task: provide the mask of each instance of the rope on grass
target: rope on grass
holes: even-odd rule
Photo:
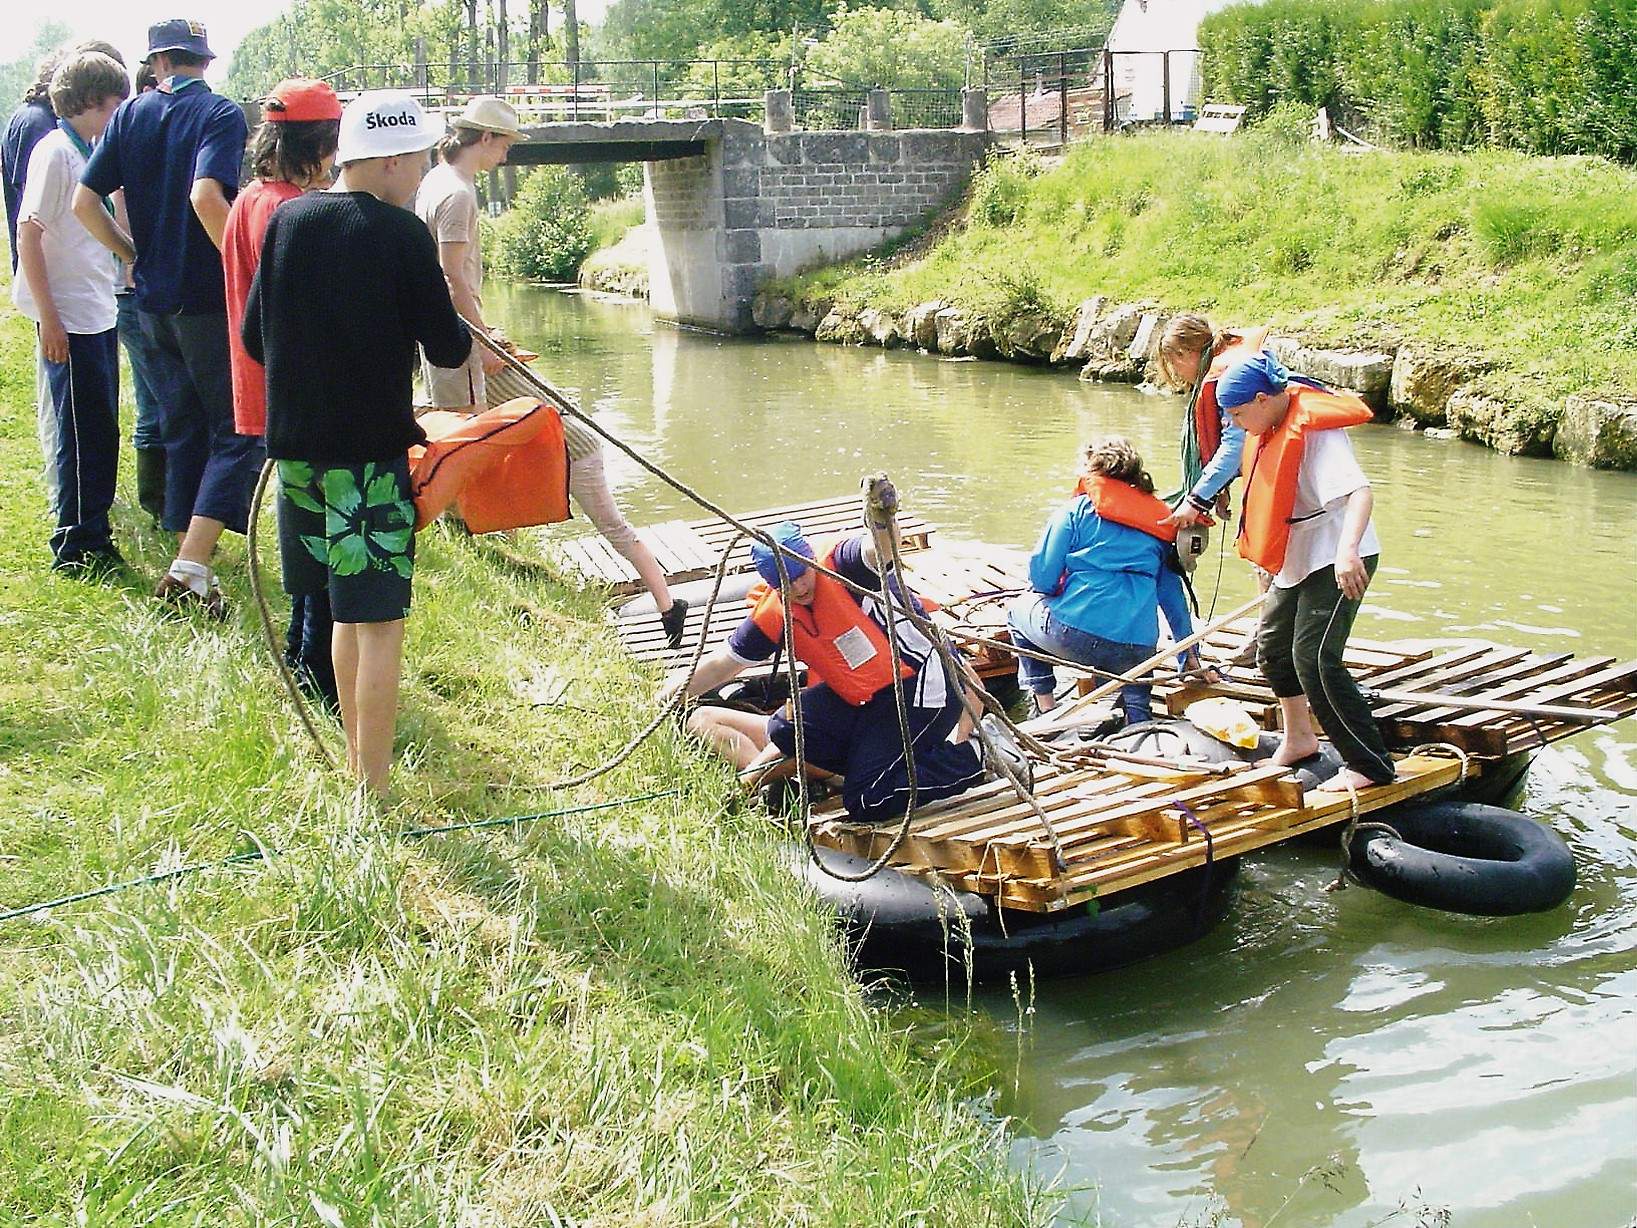
[[[251,863],[286,855],[291,851],[258,844],[255,849],[208,862],[196,863],[131,879],[1,912],[0,923],[149,885],[181,879],[210,870]],[[602,802],[527,814],[474,821],[444,826],[409,829],[395,834],[401,839],[414,840],[434,835],[518,826],[540,820],[625,806],[680,794],[680,789],[669,789]]]

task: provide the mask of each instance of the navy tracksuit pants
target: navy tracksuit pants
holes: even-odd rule
[[[68,334],[69,351],[67,363],[44,362],[58,428],[55,467],[57,479],[56,526],[50,541],[55,566],[69,566],[113,547],[109,514],[114,499],[119,455],[118,406],[118,344],[116,328],[95,334]]]

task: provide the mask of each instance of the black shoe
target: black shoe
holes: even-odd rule
[[[675,650],[681,647],[687,615],[690,605],[687,600],[680,598],[673,598],[672,605],[660,615],[661,626],[665,633],[667,649]]]
[[[99,581],[127,571],[127,562],[117,548],[111,545],[100,549],[86,551],[76,557],[55,559],[50,566],[54,572],[73,578],[94,581]]]

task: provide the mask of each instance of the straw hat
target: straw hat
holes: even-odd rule
[[[517,113],[513,107],[497,96],[478,96],[469,100],[462,112],[453,122],[453,127],[479,130],[520,137],[526,134],[519,123]]]

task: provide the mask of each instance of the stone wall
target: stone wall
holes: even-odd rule
[[[737,332],[753,329],[752,302],[761,283],[819,264],[845,259],[880,245],[957,198],[991,143],[988,132],[945,131],[764,133],[760,127],[740,120],[714,121],[707,155],[645,164],[648,217],[657,224],[650,273],[651,302],[660,314],[688,323]]]

